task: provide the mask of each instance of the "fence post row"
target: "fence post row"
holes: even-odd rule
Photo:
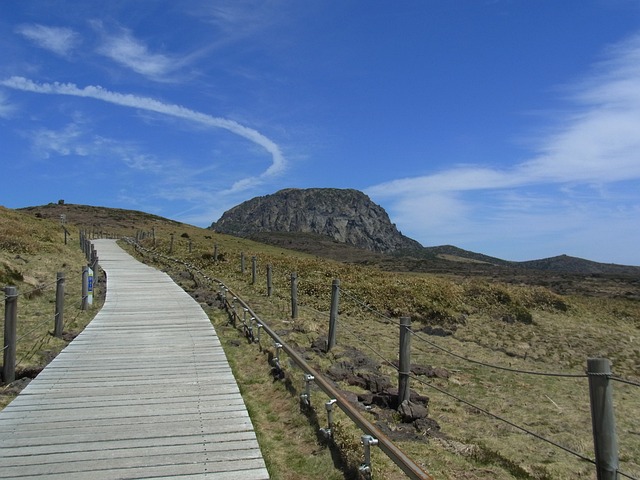
[[[16,356],[17,328],[17,301],[18,295],[16,286],[8,286],[4,288],[5,298],[4,339],[3,364],[3,381],[8,384],[15,380]]]
[[[618,451],[613,403],[613,395],[611,378],[611,364],[608,359],[596,358],[587,359],[587,373],[589,381],[589,387],[593,434],[597,476],[597,480],[616,480],[618,476]]]
[[[55,307],[54,330],[54,336],[58,338],[62,338],[64,319],[64,298],[65,276],[65,272],[58,272],[56,276],[56,300]]]
[[[334,279],[332,283],[332,289],[329,326],[329,331],[327,345],[327,353],[335,346],[336,342],[336,335],[338,315],[339,305],[339,299],[340,279]]]
[[[410,350],[411,342],[410,330],[411,326],[411,317],[400,317],[400,324],[399,349],[399,368],[398,391],[398,407],[405,401],[410,401],[410,370],[411,354]]]

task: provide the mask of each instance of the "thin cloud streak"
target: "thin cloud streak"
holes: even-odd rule
[[[187,120],[211,127],[224,129],[242,137],[260,146],[270,154],[272,161],[270,166],[259,175],[236,182],[230,191],[239,191],[248,188],[269,178],[283,173],[286,168],[286,160],[277,144],[267,137],[255,130],[228,119],[213,116],[192,110],[176,104],[169,104],[150,98],[110,91],[99,86],[87,86],[82,89],[71,83],[38,83],[23,77],[15,76],[0,82],[3,86],[18,90],[36,93],[54,95],[64,95],[95,99],[122,106],[149,111]]]
[[[17,27],[15,31],[31,41],[41,48],[51,51],[60,56],[67,57],[80,41],[80,36],[75,32],[68,28],[54,27],[50,27],[38,24],[25,24]]]

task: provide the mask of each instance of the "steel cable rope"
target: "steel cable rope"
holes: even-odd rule
[[[546,442],[575,456],[591,463],[595,465],[595,461],[558,443],[543,436],[516,424],[502,417],[448,392],[443,389],[425,381],[410,373],[409,377],[426,386],[435,389],[441,393],[469,406],[495,419],[503,422],[517,429],[542,441]],[[389,365],[396,371],[400,372],[399,367],[395,365],[381,354],[373,347],[359,338],[352,332],[347,329],[347,333],[358,339],[360,343],[368,348],[377,356]]]
[[[377,349],[370,345],[366,342],[362,341],[362,338],[357,336],[356,334],[348,329],[342,329],[356,339],[359,343],[363,345],[369,349],[377,356],[394,369],[399,372],[399,367],[393,364],[393,362],[389,360],[380,353]]]
[[[362,301],[358,299],[355,295],[346,290],[339,286],[339,291],[343,293],[348,297],[349,297],[357,303],[358,303],[375,314],[386,320],[390,323],[396,324],[398,327],[401,323],[383,314],[372,307],[371,307]]]
[[[409,377],[422,384],[456,400],[489,416],[538,439],[554,446],[581,459],[589,462],[595,465],[595,461],[558,443],[543,436],[516,424],[502,417],[457,396],[431,383],[427,382],[410,373]]]
[[[323,316],[328,316],[330,312],[323,312],[316,309],[312,307],[298,303],[298,307],[300,308],[309,310],[313,312],[318,315]]]
[[[47,318],[45,319],[40,321],[35,324],[34,328],[33,328],[16,339],[16,344],[23,339],[30,335],[43,325],[43,324],[51,321],[51,319]]]
[[[56,284],[57,280],[47,284],[40,285],[30,290],[24,292],[20,291],[16,293],[15,297],[26,296],[34,293],[38,291],[42,291],[47,289]],[[6,295],[5,293],[5,297],[6,299]]]
[[[513,427],[522,431],[542,441],[546,442],[575,456],[593,464],[597,463],[595,461],[555,442],[541,435],[531,431],[497,415],[492,413],[457,396],[448,392],[443,389],[425,381],[410,373],[410,377],[416,380],[417,382],[434,389],[445,395],[450,397],[480,411],[485,414],[508,424]],[[617,473],[630,479],[634,480],[638,480],[637,478],[629,475],[619,470]],[[420,350],[421,352],[426,354],[427,352]]]
[[[398,343],[399,339],[397,336],[385,335],[384,336],[381,332],[377,331],[376,334],[377,337],[385,339],[391,343]],[[353,336],[357,336],[358,335],[354,332],[343,328],[343,330],[348,332],[349,333]],[[347,317],[343,316],[344,317],[340,317],[342,323],[347,323],[343,321],[345,318],[349,318],[351,317]],[[361,339],[359,341],[370,348],[374,347],[368,346],[365,341],[364,343]],[[351,325],[351,329],[353,330],[353,328]],[[385,361],[389,362],[389,361],[385,359]],[[396,368],[395,365],[394,368]]]
[[[595,461],[558,443],[528,429],[512,422],[498,415],[478,406],[421,379],[409,373],[409,377],[420,383],[471,407],[489,416],[523,432],[531,436],[556,447],[581,459],[589,462],[595,465]],[[413,330],[408,329],[413,335],[431,345],[449,354],[466,361],[484,366],[496,368],[513,372],[557,377],[582,378],[588,376],[585,374],[581,375],[573,374],[551,374],[539,372],[532,372],[509,368],[496,366],[470,359],[454,353],[431,342],[417,335]],[[360,343],[372,351],[377,356],[398,372],[400,372],[399,367],[395,365],[367,343],[358,339]],[[632,477],[627,475],[622,472],[617,473],[634,480],[637,480]],[[355,334],[347,329],[345,329],[346,332],[357,338]]]
[[[16,364],[15,367],[16,369],[24,360],[30,360],[35,354],[37,349],[42,346],[49,333],[47,332],[41,336],[37,341],[33,343],[33,345],[29,351],[22,356]]]
[[[638,387],[640,387],[640,383],[629,380],[619,377],[611,375],[609,377],[611,380],[630,385]]]
[[[410,333],[416,338],[428,344],[437,349],[450,355],[468,362],[486,367],[515,373],[532,375],[556,377],[573,378],[587,378],[588,376],[586,373],[582,374],[558,373],[550,372],[543,372],[523,370],[491,364],[469,358],[451,351],[432,342],[413,330],[409,329]]]
[[[522,370],[485,363],[455,353],[428,340],[420,335],[416,332],[410,329],[410,331],[415,337],[448,354],[469,362],[488,367],[516,373],[535,375],[572,378],[586,378],[587,374],[571,374],[547,372],[541,372]],[[394,321],[393,319],[382,314],[355,297],[354,295],[340,287],[340,291],[344,293],[351,298],[379,316],[399,326],[399,322]]]

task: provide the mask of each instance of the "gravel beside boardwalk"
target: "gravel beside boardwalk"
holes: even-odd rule
[[[85,330],[56,357],[0,415],[0,478],[23,479],[137,479],[141,478],[238,479],[269,479],[246,408],[215,331],[206,315],[197,303],[165,274],[136,261],[111,240],[95,240],[102,268],[107,272],[107,297],[103,308]]]

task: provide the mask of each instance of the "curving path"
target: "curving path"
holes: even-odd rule
[[[269,479],[248,414],[215,331],[206,315],[197,303],[165,274],[139,262],[125,252],[112,240],[94,240],[101,266],[107,274],[107,298],[102,309],[84,331],[55,358],[0,415],[0,478],[23,479],[183,479]]]

